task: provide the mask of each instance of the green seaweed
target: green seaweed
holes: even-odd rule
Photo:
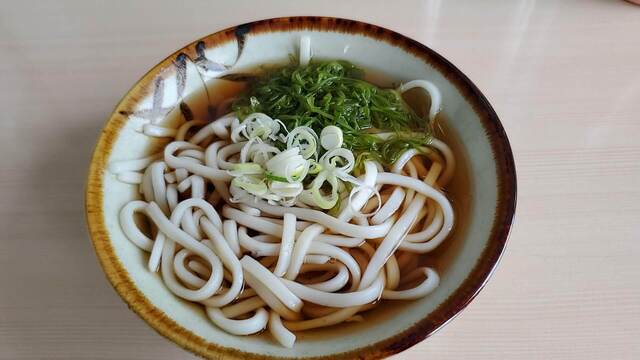
[[[363,160],[374,159],[388,165],[394,162],[403,151],[412,148],[418,148],[427,144],[431,135],[430,128],[426,121],[420,118],[406,103],[399,92],[394,89],[383,89],[363,80],[363,71],[351,63],[344,61],[313,62],[306,66],[290,65],[266,71],[250,83],[247,91],[234,102],[233,109],[241,119],[254,112],[260,112],[281,120],[289,130],[299,126],[309,126],[319,134],[323,128],[329,125],[339,126],[343,131],[345,147],[353,151],[361,165]],[[385,139],[373,135],[380,132],[394,133]]]

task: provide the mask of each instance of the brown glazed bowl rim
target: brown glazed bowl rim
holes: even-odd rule
[[[106,228],[102,206],[103,200],[103,176],[112,147],[126,120],[119,110],[130,106],[145,90],[145,86],[161,71],[171,64],[180,53],[196,56],[195,44],[204,42],[208,47],[235,40],[238,33],[249,34],[306,30],[357,34],[385,42],[416,56],[440,72],[462,95],[479,118],[490,142],[496,166],[498,185],[498,203],[489,241],[471,272],[459,287],[434,311],[403,332],[367,346],[347,352],[318,357],[317,359],[344,359],[351,358],[374,359],[386,357],[404,350],[428,337],[456,316],[481,290],[496,267],[505,247],[515,212],[516,204],[516,176],[513,156],[508,139],[496,113],[480,91],[461,71],[439,54],[419,42],[385,28],[353,20],[325,17],[283,17],[256,21],[228,28],[206,36],[178,50],[155,66],[136,83],[125,95],[109,118],[100,136],[91,160],[86,191],[86,215],[91,238],[101,265],[109,281],[128,306],[154,329],[183,348],[206,358],[263,359],[278,359],[282,358],[241,351],[209,342],[178,324],[155,306],[135,285],[125,268],[116,255]]]

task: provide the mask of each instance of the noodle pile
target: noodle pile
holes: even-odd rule
[[[177,128],[169,128],[149,123],[143,127],[143,134],[170,139],[163,152],[144,158],[110,163],[109,169],[120,181],[138,186],[143,200],[130,201],[121,210],[119,219],[123,232],[132,243],[149,254],[148,267],[151,272],[159,272],[167,288],[178,297],[204,305],[209,318],[218,327],[231,334],[248,335],[267,329],[281,345],[292,348],[296,338],[293,332],[329,326],[348,321],[362,321],[362,313],[377,306],[380,300],[410,300],[424,297],[439,285],[439,277],[435,270],[417,265],[419,255],[433,250],[446,239],[453,227],[454,217],[452,206],[440,190],[451,180],[455,166],[453,154],[446,144],[434,138],[422,148],[407,150],[390,167],[372,160],[365,161],[363,174],[354,181],[354,189],[348,198],[343,198],[335,216],[300,201],[274,202],[244,193],[238,196],[238,189],[233,187],[233,167],[256,145],[233,141],[233,134],[240,121],[231,113],[209,123],[198,120],[186,121]],[[141,229],[134,218],[141,214],[150,224],[148,231]]]

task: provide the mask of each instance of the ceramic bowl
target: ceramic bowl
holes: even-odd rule
[[[129,307],[158,332],[189,351],[207,358],[279,359],[284,358],[381,358],[408,348],[429,336],[449,321],[467,305],[484,285],[495,268],[503,251],[515,210],[516,178],[510,145],[496,114],[484,96],[464,74],[444,58],[424,45],[387,29],[351,20],[319,17],[289,17],[252,22],[217,32],[188,45],[168,57],[142,77],[124,97],[110,117],[99,138],[90,166],[86,197],[86,211],[91,237],[100,262],[108,279]],[[148,272],[147,255],[132,244],[121,231],[117,215],[123,205],[138,196],[137,187],[119,182],[108,170],[109,161],[145,157],[163,146],[161,141],[141,134],[139,128],[149,120],[166,123],[207,116],[207,102],[216,105],[236,86],[246,72],[263,64],[284,63],[297,51],[301,35],[310,36],[314,59],[347,59],[377,76],[379,82],[395,83],[417,79],[428,79],[441,89],[443,101],[443,112],[439,121],[458,159],[457,175],[449,190],[457,216],[455,234],[429,257],[441,276],[441,285],[431,294],[421,300],[391,303],[366,314],[364,322],[343,324],[323,329],[300,333],[293,349],[282,348],[266,334],[244,337],[230,335],[217,328],[209,321],[201,307],[181,300],[167,290],[157,273]]]

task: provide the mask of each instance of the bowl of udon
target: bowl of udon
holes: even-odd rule
[[[408,348],[434,333],[463,309],[486,283],[503,252],[515,209],[516,179],[511,148],[497,115],[481,92],[462,72],[430,48],[390,30],[351,20],[320,17],[287,17],[247,23],[211,34],[176,51],[144,75],[117,105],[101,133],[90,166],[86,197],[86,214],[92,242],[108,280],[130,308],[159,333],[195,354],[208,358],[269,359],[302,358],[382,358]]]

